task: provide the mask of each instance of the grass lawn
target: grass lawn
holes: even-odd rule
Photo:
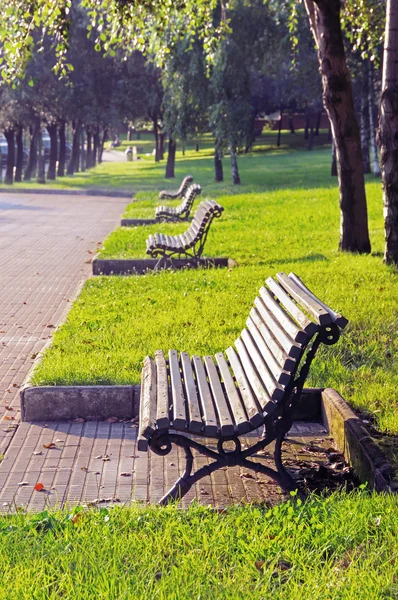
[[[9,600],[38,599],[49,600],[61,598],[118,600],[123,598],[192,600],[289,599],[343,600],[398,598],[398,496],[378,496],[359,492],[351,494],[335,494],[327,498],[312,497],[307,503],[284,503],[269,510],[265,507],[233,507],[221,514],[196,505],[184,512],[174,508],[140,507],[87,510],[79,506],[70,511],[0,516],[0,538],[2,550],[0,554],[0,597]]]
[[[204,157],[191,161],[192,173],[204,186],[202,197],[210,196],[217,199],[225,208],[222,217],[214,222],[206,245],[206,255],[232,257],[239,265],[233,269],[166,272],[138,277],[99,277],[87,282],[81,295],[74,305],[65,325],[55,334],[53,343],[33,376],[35,385],[102,384],[120,384],[139,383],[143,356],[158,349],[174,348],[202,354],[214,353],[231,345],[242,329],[255,296],[266,277],[280,271],[295,271],[324,300],[347,316],[351,324],[339,345],[321,351],[311,370],[310,385],[335,387],[355,407],[369,411],[381,429],[394,433],[398,432],[397,390],[398,383],[396,299],[398,295],[397,271],[382,264],[383,226],[380,182],[371,178],[367,184],[370,228],[373,252],[369,257],[338,253],[339,219],[337,181],[329,176],[329,150],[319,150],[310,154],[302,151],[281,151],[240,157],[240,166],[243,185],[213,185],[212,160]],[[102,256],[145,256],[145,240],[150,231],[179,231],[187,225],[163,225],[118,229],[108,237],[102,252]],[[126,213],[130,216],[151,216],[154,212],[156,191],[140,193],[141,201],[131,204]],[[139,163],[138,188],[147,178],[146,163]],[[179,174],[186,172],[186,159],[177,161]]]

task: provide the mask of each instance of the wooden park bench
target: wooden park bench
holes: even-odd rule
[[[211,356],[200,357],[171,349],[166,358],[161,350],[155,352],[155,358],[146,356],[142,373],[138,449],[145,450],[149,447],[158,455],[168,455],[173,443],[185,450],[186,464],[184,473],[161,500],[161,505],[184,496],[194,483],[220,468],[239,465],[271,477],[287,492],[298,486],[283,465],[281,454],[282,443],[292,424],[292,412],[299,399],[312,362],[320,344],[332,345],[338,341],[341,331],[348,321],[321,301],[293,274],[278,273],[276,279],[268,278],[255,300],[243,331],[235,342],[235,346]],[[275,469],[249,459],[272,442],[275,442],[274,455]],[[264,437],[248,448],[242,449],[239,437],[260,427],[264,426]],[[192,473],[193,462],[192,448],[212,459],[211,463]],[[197,440],[199,436],[215,441],[210,446]]]
[[[196,198],[201,192],[201,186],[197,184],[193,184],[188,187],[184,195],[184,198],[182,202],[178,207],[162,206],[157,206],[155,215],[157,221],[164,221],[175,222],[188,220],[193,205]]]
[[[155,267],[157,270],[163,261],[171,260],[174,258],[188,258],[195,262],[199,260],[203,252],[204,247],[211,224],[214,218],[220,217],[224,208],[213,200],[207,199],[199,204],[191,223],[189,227],[183,234],[172,236],[157,233],[149,236],[146,242],[146,252],[153,258],[159,257],[159,261]]]
[[[177,199],[183,197],[190,183],[192,183],[193,179],[192,175],[188,175],[184,177],[184,178],[178,190],[174,191],[162,190],[159,194],[159,199]]]

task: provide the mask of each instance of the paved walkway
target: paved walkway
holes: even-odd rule
[[[4,454],[13,434],[11,425],[18,419],[19,399],[19,389],[26,377],[37,354],[51,337],[53,330],[62,320],[81,284],[91,273],[91,259],[102,241],[118,223],[128,199],[93,197],[16,194],[1,194],[0,199],[0,425],[0,454]]]

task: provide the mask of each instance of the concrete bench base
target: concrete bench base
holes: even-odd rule
[[[140,226],[151,225],[160,222],[155,219],[122,219],[121,222],[121,226],[131,227]]]
[[[92,262],[92,269],[93,275],[135,275],[144,274],[149,271],[153,271],[158,263],[158,259],[102,259],[95,257]],[[196,261],[188,259],[174,259],[163,264],[159,269],[178,269],[204,267],[228,267],[228,258],[202,258]]]

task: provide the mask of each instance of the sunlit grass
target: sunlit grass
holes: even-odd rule
[[[0,597],[8,600],[41,599],[151,599],[202,600],[281,599],[347,600],[393,598],[398,597],[398,497],[355,493],[335,495],[323,499],[312,497],[304,506],[299,502],[282,504],[269,510],[265,507],[232,507],[221,514],[196,505],[184,512],[175,508],[139,507],[86,510],[82,507],[60,512],[44,512],[37,515],[0,516],[0,571]]]

